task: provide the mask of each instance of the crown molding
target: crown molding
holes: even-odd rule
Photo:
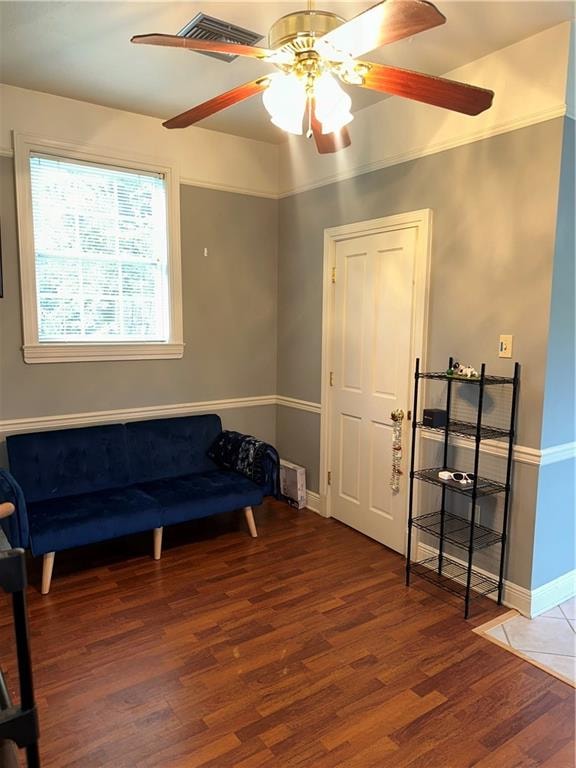
[[[281,199],[350,179],[368,173],[428,156],[503,134],[568,115],[566,104],[562,103],[553,107],[536,111],[522,117],[497,124],[490,129],[485,129],[472,133],[442,141],[432,141],[415,149],[389,156],[373,162],[362,164],[324,176],[312,182],[293,186],[279,192],[272,192],[247,186],[221,184],[185,176],[180,176],[180,184],[189,186],[270,199]],[[14,153],[11,147],[0,146],[0,156],[12,157]]]
[[[219,184],[180,176],[180,183],[184,185],[207,189],[251,196],[275,200],[279,198],[278,194],[243,186],[229,185]]]
[[[278,199],[279,195],[274,193],[249,187],[220,184],[198,179],[194,179],[190,177],[181,176],[178,181],[182,185],[208,189],[225,192],[269,199]],[[0,147],[0,157],[13,158],[14,152],[11,147]]]
[[[280,199],[350,179],[368,173],[435,154],[469,144],[561,117],[567,114],[566,103],[560,103],[554,107],[538,110],[513,120],[504,121],[495,125],[489,129],[484,129],[461,136],[442,141],[432,141],[415,149],[389,156],[373,162],[362,164],[324,176],[315,181],[287,188],[278,195]]]

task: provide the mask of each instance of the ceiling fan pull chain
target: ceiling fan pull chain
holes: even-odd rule
[[[313,106],[312,101],[312,96],[308,94],[308,128],[306,132],[306,136],[309,140],[313,136],[312,125],[312,110]]]

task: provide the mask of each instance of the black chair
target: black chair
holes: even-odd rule
[[[28,768],[41,768],[38,747],[38,724],[34,696],[30,653],[26,604],[26,588],[27,584],[25,554],[23,549],[11,549],[0,552],[0,588],[12,596],[12,605],[20,689],[20,707],[15,706],[11,700],[2,670],[0,668],[0,766],[8,768],[18,765],[15,746],[25,749]],[[10,513],[12,505],[0,504],[0,517]]]

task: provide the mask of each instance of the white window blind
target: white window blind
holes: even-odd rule
[[[31,154],[30,164],[39,342],[165,342],[169,337],[168,261],[165,178],[160,175]]]

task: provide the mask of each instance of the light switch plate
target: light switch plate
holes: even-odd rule
[[[499,358],[512,358],[512,353],[513,335],[500,335],[499,344]]]

